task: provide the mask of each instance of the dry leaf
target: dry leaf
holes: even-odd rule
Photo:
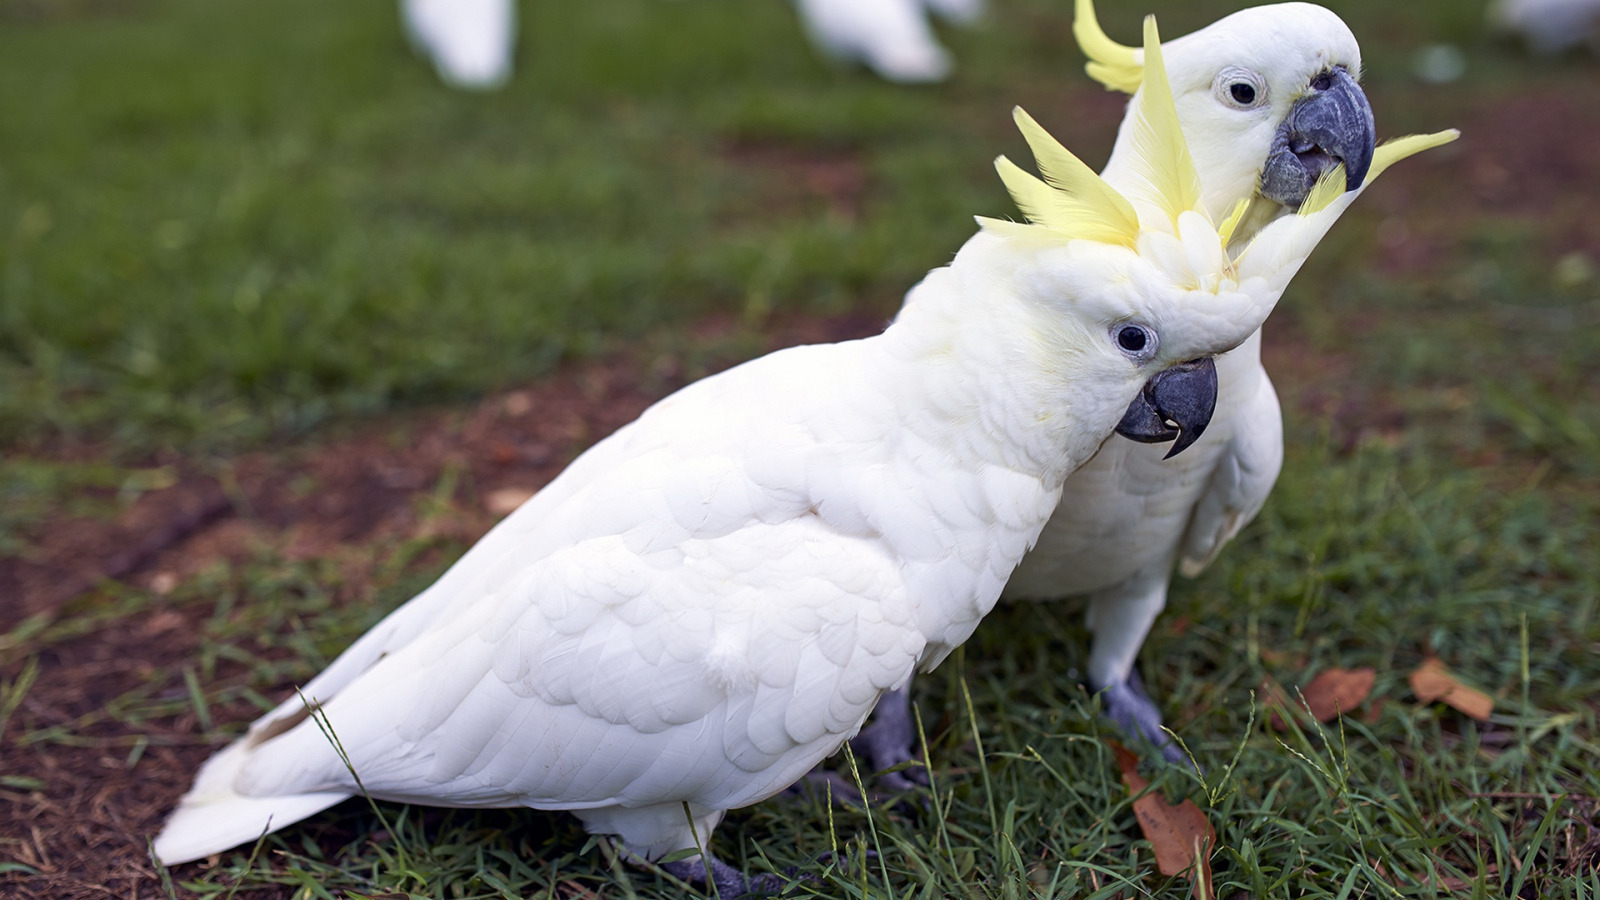
[[[531,391],[522,390],[513,392],[506,395],[503,401],[503,409],[506,415],[513,417],[519,417],[531,411],[534,405],[534,397]]]
[[[1168,877],[1192,871],[1191,880],[1195,900],[1211,900],[1214,896],[1213,879],[1209,857],[1217,842],[1214,829],[1202,811],[1189,799],[1177,805],[1169,804],[1159,792],[1144,793],[1149,782],[1137,773],[1138,756],[1118,742],[1110,741],[1121,775],[1130,795],[1135,797],[1133,808],[1145,838],[1151,843],[1160,872]]]
[[[1476,720],[1487,721],[1493,709],[1494,701],[1489,695],[1460,683],[1438,657],[1430,657],[1409,676],[1410,687],[1420,702],[1425,703],[1441,701]]]
[[[1274,684],[1264,689],[1268,708],[1308,712],[1317,722],[1328,722],[1342,714],[1351,712],[1367,699],[1375,683],[1375,670],[1370,667],[1347,669],[1333,667],[1320,673],[1300,691],[1300,697],[1292,701],[1285,698],[1281,689]],[[1278,730],[1287,730],[1287,724],[1279,712],[1273,712],[1271,725]]]
[[[534,491],[525,488],[509,487],[495,490],[488,493],[484,498],[484,507],[489,513],[499,516],[505,516],[516,510],[533,495]]]
[[[1335,667],[1320,672],[1302,691],[1303,699],[1313,718],[1320,722],[1328,722],[1341,714],[1355,709],[1368,697],[1375,683],[1375,670],[1369,666],[1349,670]]]

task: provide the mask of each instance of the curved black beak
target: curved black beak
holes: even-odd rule
[[[1151,378],[1128,408],[1115,432],[1137,442],[1154,443],[1173,440],[1174,445],[1164,458],[1170,458],[1188,447],[1200,438],[1209,423],[1215,407],[1218,383],[1215,367],[1210,357],[1175,365]]]
[[[1362,89],[1344,67],[1336,66],[1313,78],[1308,93],[1296,102],[1277,132],[1262,173],[1261,195],[1292,208],[1298,208],[1320,176],[1340,164],[1345,164],[1347,190],[1353,190],[1364,184],[1376,147],[1375,125],[1372,109]]]

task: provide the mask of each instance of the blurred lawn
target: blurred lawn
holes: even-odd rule
[[[0,442],[13,446],[56,435],[114,436],[117,447],[228,445],[306,428],[330,416],[474,395],[545,372],[556,360],[723,311],[758,327],[769,312],[890,311],[911,282],[950,256],[973,228],[969,216],[1009,211],[989,162],[998,151],[1019,152],[1007,111],[1025,104],[1091,161],[1104,158],[1118,101],[1085,80],[1066,28],[1066,0],[1003,0],[985,28],[948,35],[962,66],[954,83],[914,91],[824,64],[800,37],[792,12],[783,2],[621,0],[527,5],[517,74],[509,89],[483,97],[447,92],[401,42],[392,4],[221,0],[22,0],[0,10],[0,395]],[[1368,44],[1369,80],[1386,134],[1451,124],[1435,90],[1423,104],[1409,85],[1409,49],[1423,39],[1471,39],[1477,16],[1445,2],[1341,5]],[[1218,5],[1154,2],[1170,35],[1211,20]],[[1115,35],[1136,35],[1138,10],[1109,4],[1102,16]],[[1503,60],[1468,72],[1499,89]]]
[[[548,0],[524,5],[518,75],[506,91],[481,97],[447,92],[401,42],[393,4],[222,0],[17,0],[0,8],[0,448],[35,458],[0,466],[0,551],[8,529],[127,477],[116,465],[52,462],[52,448],[88,440],[108,459],[138,460],[154,449],[229,450],[402,405],[464,400],[541,375],[559,361],[662,336],[693,345],[692,324],[716,313],[760,330],[775,313],[892,312],[904,291],[973,232],[970,215],[1011,212],[990,162],[998,152],[1027,159],[1008,112],[1020,102],[1091,163],[1104,159],[1122,101],[1087,82],[1067,31],[1068,0],[999,0],[983,28],[946,34],[960,67],[949,85],[899,88],[820,62],[779,0]],[[1200,583],[1182,586],[1144,656],[1146,676],[1209,770],[1203,787],[1170,770],[1157,786],[1204,795],[1222,834],[1223,882],[1259,897],[1386,895],[1394,872],[1427,872],[1433,858],[1484,876],[1466,896],[1498,896],[1523,860],[1541,860],[1544,896],[1596,896],[1592,868],[1560,873],[1554,794],[1595,795],[1600,490],[1600,283],[1567,207],[1487,217],[1455,164],[1486,136],[1468,131],[1458,146],[1400,165],[1342,221],[1301,274],[1268,328],[1294,341],[1274,375],[1286,399],[1289,463],[1263,517]],[[920,688],[948,818],[931,828],[909,813],[839,814],[839,835],[877,834],[901,892],[1108,897],[1150,867],[1085,698],[1070,680],[1036,677],[1081,668],[1086,638],[1074,613],[1001,609],[969,649]],[[1597,68],[1589,61],[1533,62],[1489,43],[1470,2],[1332,2],[1362,40],[1381,136],[1466,124],[1486,108],[1593,94]],[[300,678],[433,572],[384,571],[374,606],[330,609],[337,567],[266,555],[250,565],[216,572],[161,600],[132,589],[60,634],[18,644],[31,654],[164,602],[218,607],[203,639],[210,659],[255,660],[254,675],[211,690],[213,703]],[[584,883],[626,895],[634,883],[571,834],[503,837],[471,817],[390,852],[365,846],[333,865],[291,832],[272,845],[299,854],[288,869],[233,867],[251,880],[494,894],[546,889],[544,864],[518,867],[528,845]],[[1404,674],[1429,649],[1499,696],[1502,711],[1483,729],[1427,707],[1391,702],[1347,733],[1276,736],[1251,722],[1250,692],[1267,674],[1289,682],[1329,665],[1375,665],[1381,694],[1405,698]],[[736,816],[720,841],[790,866],[830,849],[832,819],[766,804]],[[1130,41],[1147,10],[1176,36],[1242,3],[1103,2],[1110,33]],[[1433,41],[1459,45],[1469,65],[1462,81],[1430,87],[1412,75],[1413,51]],[[1437,252],[1404,265],[1378,265],[1405,228]],[[129,700],[126,722],[173,711],[154,682]],[[829,882],[838,896],[883,890],[875,880]],[[1449,895],[1437,884],[1406,883],[1394,896]],[[1573,183],[1573,203],[1593,205],[1595,186]],[[194,890],[220,894],[227,865]],[[1573,141],[1600,140],[1573,120]]]
[[[783,4],[643,0],[534,4],[525,11],[518,77],[508,90],[483,97],[447,92],[401,42],[392,3],[194,2],[41,5],[60,14],[0,27],[0,221],[4,236],[0,301],[0,428],[12,442],[55,432],[114,432],[120,444],[226,442],[402,402],[464,397],[535,375],[611,336],[637,336],[722,310],[760,319],[771,308],[828,313],[866,302],[888,314],[909,283],[950,255],[972,229],[970,213],[1000,206],[988,165],[996,146],[972,141],[976,121],[1004,122],[1008,102],[977,104],[960,89],[904,91],[819,64]],[[785,160],[818,153],[862,185],[844,213],[792,177]]]

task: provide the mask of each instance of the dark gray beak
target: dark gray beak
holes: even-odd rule
[[[1200,438],[1210,421],[1216,402],[1218,383],[1215,367],[1211,358],[1204,358],[1173,366],[1150,379],[1130,405],[1115,432],[1137,442],[1152,443],[1174,440],[1174,445],[1164,458],[1170,458],[1187,448]]]
[[[1292,209],[1299,207],[1319,177],[1342,162],[1345,166],[1347,191],[1362,186],[1371,164],[1376,142],[1373,112],[1363,91],[1346,69],[1336,66],[1313,78],[1309,93],[1296,102],[1277,133],[1262,173],[1261,194]]]

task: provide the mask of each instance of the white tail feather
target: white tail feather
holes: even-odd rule
[[[239,794],[234,788],[235,779],[257,745],[248,737],[231,745],[215,755],[202,766],[191,789],[182,799],[153,843],[154,854],[162,864],[169,865],[196,860],[242,844],[252,843],[261,836],[306,818],[349,797],[347,792],[324,792],[278,796],[252,797]]]

